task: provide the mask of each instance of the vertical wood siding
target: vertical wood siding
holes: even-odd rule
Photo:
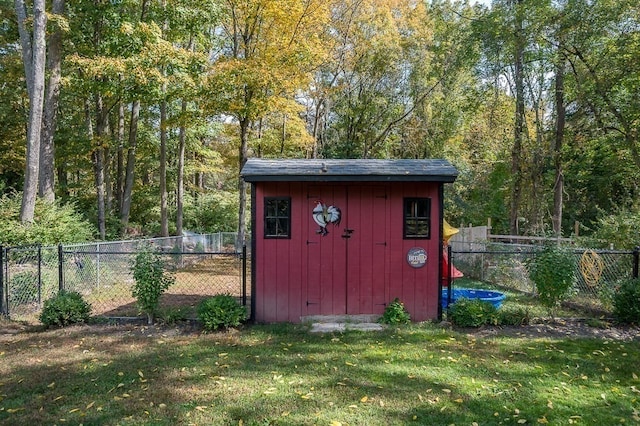
[[[396,297],[404,302],[414,321],[421,321],[436,318],[438,311],[439,212],[438,183],[352,183],[257,182],[254,237],[256,241],[254,257],[255,277],[255,317],[258,322],[299,322],[301,316],[339,314],[382,314],[386,305]],[[431,239],[403,240],[403,201],[405,197],[431,197]],[[264,239],[264,197],[287,196],[291,197],[291,239]],[[342,215],[340,226],[329,225],[326,237],[316,233],[318,228],[311,215],[317,199],[341,209]],[[412,247],[422,247],[427,251],[428,259],[425,267],[417,269],[410,266],[405,258]],[[353,230],[349,238],[343,238],[346,229]]]

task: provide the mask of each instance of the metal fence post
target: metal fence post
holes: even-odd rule
[[[38,262],[37,272],[38,276],[38,304],[39,306],[42,302],[42,248],[41,244],[38,244],[37,248]]]
[[[4,315],[6,314],[4,302],[4,274],[5,268],[4,263],[4,247],[0,244],[0,314]]]
[[[633,254],[634,261],[633,266],[633,278],[636,279],[638,278],[639,274],[640,253],[640,246],[636,246],[634,249]]]
[[[6,290],[4,294],[5,309],[5,313],[8,318],[10,315],[10,285],[11,285],[10,281],[10,277],[9,258],[10,247],[5,249],[5,282]]]
[[[58,244],[58,283],[59,291],[63,291],[64,289],[64,280],[63,267],[64,263],[63,254],[63,248],[62,244]]]
[[[447,246],[447,251],[448,265],[449,269],[447,273],[447,312],[451,307],[453,296],[453,289],[452,287],[453,283],[452,276],[453,266],[453,262],[452,255],[453,257],[452,249],[450,245]]]
[[[247,303],[247,276],[246,272],[247,266],[247,249],[246,245],[243,245],[242,250],[242,303],[245,307]]]

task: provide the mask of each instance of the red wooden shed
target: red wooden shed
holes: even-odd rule
[[[440,297],[441,287],[443,195],[444,183],[454,182],[458,172],[447,160],[283,160],[249,159],[242,170],[242,178],[252,184],[252,230],[251,315],[256,322],[299,322],[312,315],[341,315],[382,314],[386,306],[396,298],[403,302],[413,321],[441,318]]]

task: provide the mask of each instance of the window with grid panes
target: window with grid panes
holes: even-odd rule
[[[404,205],[403,237],[406,239],[430,239],[430,230],[431,198],[404,198]]]
[[[291,197],[265,197],[264,202],[264,238],[291,238]]]

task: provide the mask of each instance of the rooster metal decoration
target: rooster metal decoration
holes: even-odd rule
[[[316,200],[316,205],[312,213],[314,221],[318,224],[320,228],[315,232],[322,236],[326,236],[329,232],[327,229],[327,225],[331,223],[335,226],[339,226],[341,219],[341,210],[333,205],[328,206],[321,200]]]

